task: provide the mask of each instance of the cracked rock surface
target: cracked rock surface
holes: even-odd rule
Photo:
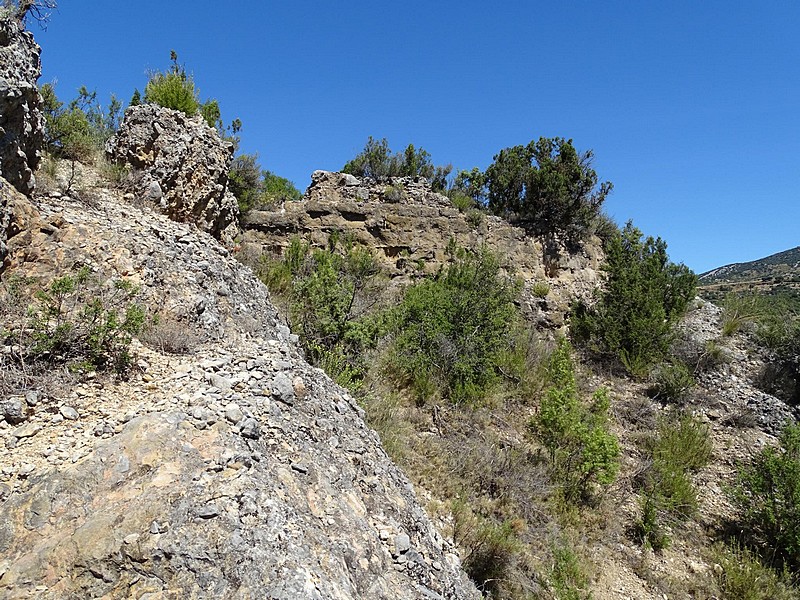
[[[34,172],[38,165],[44,138],[44,119],[41,108],[42,101],[37,86],[37,81],[41,73],[40,50],[31,33],[26,31],[13,19],[0,19],[0,174],[19,191],[28,195],[33,192],[35,185]]]

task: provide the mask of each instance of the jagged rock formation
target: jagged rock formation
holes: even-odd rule
[[[0,18],[0,174],[20,192],[30,195],[35,187],[34,172],[38,165],[44,138],[44,120],[41,108],[41,98],[37,86],[37,81],[41,74],[40,48],[35,42],[31,33],[23,30],[22,26],[13,18]]]
[[[404,474],[388,459],[376,434],[364,425],[362,411],[348,394],[303,360],[288,329],[279,323],[264,286],[219,243],[188,225],[124,204],[112,192],[103,192],[90,207],[61,194],[39,199],[40,220],[11,255],[9,271],[46,279],[67,272],[76,263],[88,265],[96,278],[124,277],[141,285],[141,303],[172,317],[201,340],[191,356],[174,356],[136,344],[138,370],[128,380],[115,383],[89,378],[58,399],[36,390],[23,391],[0,408],[0,437],[7,448],[0,456],[0,596],[7,598],[128,597],[174,598],[395,599],[428,598],[467,599],[480,597],[461,571],[453,547],[432,527]]]
[[[316,171],[302,201],[285,203],[277,209],[250,211],[243,223],[245,245],[255,246],[257,254],[263,251],[281,253],[295,234],[317,245],[325,245],[331,233],[337,231],[352,234],[357,242],[374,249],[388,272],[397,278],[407,276],[421,265],[432,272],[447,260],[447,247],[450,240],[463,247],[475,248],[485,244],[500,255],[507,270],[524,281],[523,310],[536,325],[554,328],[561,327],[573,299],[591,295],[600,280],[600,266],[603,256],[598,243],[588,242],[577,252],[569,252],[558,243],[540,240],[496,217],[477,214],[471,217],[454,208],[448,198],[432,191],[425,179],[395,178],[386,184],[346,174]],[[536,283],[545,284],[545,294],[533,292]]]
[[[136,194],[157,206],[174,220],[193,223],[224,243],[230,245],[238,232],[239,210],[237,200],[227,188],[230,161],[234,150],[232,144],[221,139],[215,130],[206,123],[200,115],[189,117],[181,112],[150,104],[128,107],[118,132],[107,144],[106,151],[111,161],[130,165],[136,174]]]

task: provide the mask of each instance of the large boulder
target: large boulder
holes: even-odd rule
[[[24,30],[18,22],[9,18],[1,18],[0,23],[0,174],[20,192],[30,195],[35,187],[34,173],[40,160],[44,137],[44,120],[41,108],[42,102],[37,86],[37,81],[41,73],[40,50],[31,33]]]
[[[171,219],[182,222],[192,222],[224,243],[231,245],[238,231],[239,210],[237,200],[228,189],[228,176],[230,163],[234,149],[231,143],[221,139],[215,130],[206,123],[200,115],[190,117],[181,112],[150,104],[129,107],[118,132],[107,144],[106,151],[110,159],[119,164],[129,164],[139,176],[135,178],[137,195],[161,208]]]

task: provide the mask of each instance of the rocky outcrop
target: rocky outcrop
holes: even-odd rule
[[[2,273],[10,260],[9,256],[17,248],[26,244],[26,233],[31,231],[37,216],[36,210],[28,199],[20,193],[6,180],[0,177],[0,273]]]
[[[150,104],[128,107],[118,132],[107,144],[106,151],[110,159],[116,163],[130,165],[136,175],[136,194],[158,207],[173,220],[192,223],[229,246],[237,234],[239,212],[237,200],[228,189],[228,173],[234,145],[221,139],[215,130],[206,123],[200,115],[189,117],[181,112]]]
[[[44,120],[41,108],[42,101],[36,84],[41,73],[40,48],[35,42],[31,33],[24,30],[16,20],[9,18],[0,18],[0,174],[18,190],[28,196],[33,192],[35,185],[34,173],[39,163],[44,137]]]
[[[480,597],[461,571],[453,546],[436,531],[418,502],[407,478],[388,458],[353,398],[302,358],[288,329],[279,322],[263,285],[220,244],[192,227],[124,204],[111,192],[102,192],[90,206],[61,194],[40,198],[40,224],[26,233],[27,243],[10,254],[10,272],[43,279],[67,272],[75,264],[87,265],[98,279],[123,277],[141,286],[140,304],[175,317],[201,340],[191,356],[175,356],[135,343],[137,368],[128,381],[112,382],[89,378],[56,399],[30,389],[0,406],[0,439],[6,446],[0,457],[0,596],[6,598],[117,598],[454,599]]]
[[[244,243],[261,251],[281,253],[296,234],[322,247],[334,231],[350,233],[357,242],[373,249],[388,273],[399,278],[407,277],[422,267],[430,273],[448,260],[447,249],[451,240],[460,246],[474,248],[484,244],[499,254],[507,271],[523,281],[522,309],[535,324],[552,328],[560,328],[574,298],[589,298],[600,280],[600,267],[603,257],[599,242],[588,241],[578,250],[568,250],[556,241],[539,239],[499,218],[476,212],[464,214],[454,207],[448,198],[431,190],[423,178],[395,178],[384,184],[346,174],[316,171],[301,202],[288,202],[273,210],[251,211],[243,221]]]

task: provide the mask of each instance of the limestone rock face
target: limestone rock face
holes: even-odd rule
[[[107,143],[106,151],[110,159],[120,164],[129,164],[139,176],[136,185],[136,194],[157,206],[173,220],[194,223],[202,230],[230,245],[237,233],[239,212],[237,200],[228,189],[228,173],[233,150],[232,144],[221,139],[215,130],[209,126],[200,115],[189,117],[181,112],[150,104],[128,107],[118,133]]]
[[[174,222],[145,206],[144,210],[124,204],[114,191],[100,192],[91,206],[61,194],[38,198],[39,222],[23,235],[27,242],[11,251],[8,272],[45,280],[68,273],[73,264],[86,265],[97,279],[124,278],[140,287],[139,304],[174,316],[201,340],[189,355],[177,356],[134,342],[136,368],[127,381],[85,380],[58,398],[20,393],[0,408],[0,598],[209,598],[469,600],[481,597],[461,570],[454,546],[437,531],[418,502],[409,480],[389,459],[353,397],[304,360],[289,329],[279,322],[265,287],[217,241],[188,224]]]
[[[506,270],[523,281],[522,310],[539,327],[561,328],[573,298],[589,298],[600,280],[600,266],[604,257],[598,240],[590,241],[577,250],[569,250],[556,241],[541,240],[497,217],[485,215],[464,215],[446,197],[433,191],[423,178],[395,178],[385,184],[340,173],[316,171],[303,199],[298,202],[287,202],[276,210],[250,212],[243,223],[245,245],[255,246],[256,250],[281,253],[295,234],[319,246],[325,246],[331,233],[337,231],[352,234],[357,242],[372,248],[388,272],[396,278],[402,279],[421,267],[432,273],[447,260],[447,248],[450,240],[463,247],[474,248],[484,244],[500,255]]]
[[[40,154],[44,139],[44,120],[41,108],[42,101],[37,86],[37,80],[41,74],[40,49],[30,32],[24,31],[19,23],[12,19],[0,19],[0,174],[19,191],[27,195],[33,192],[35,185],[34,173],[40,161]]]

